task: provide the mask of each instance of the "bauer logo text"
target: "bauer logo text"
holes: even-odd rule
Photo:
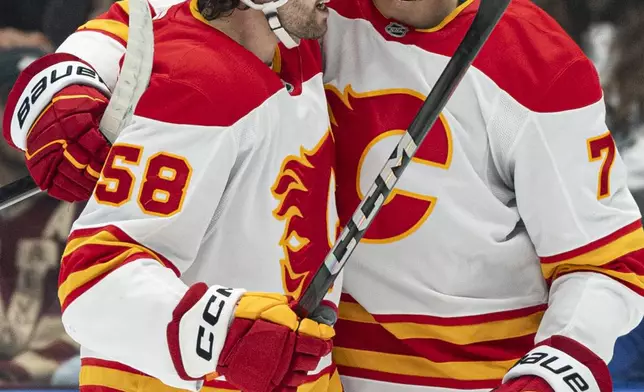
[[[576,371],[572,364],[565,359],[551,353],[535,351],[530,353],[517,362],[516,367],[523,365],[536,365],[561,378],[566,385],[574,392],[583,392],[589,390],[590,387],[588,382]]]

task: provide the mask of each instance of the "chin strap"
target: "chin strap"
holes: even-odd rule
[[[240,1],[251,9],[262,11],[266,18],[271,29],[286,48],[290,49],[299,45],[300,40],[290,35],[282,25],[278,17],[278,13],[277,12],[278,8],[287,3],[288,0],[277,0],[262,4],[253,3],[253,0],[242,0]]]

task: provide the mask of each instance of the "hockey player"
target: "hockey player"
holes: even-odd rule
[[[311,0],[291,0],[261,5],[244,0],[245,5],[256,9],[238,10],[239,1],[194,1],[177,4],[156,17],[154,66],[149,86],[138,104],[132,124],[124,130],[110,150],[93,196],[73,227],[63,256],[58,291],[67,332],[82,345],[81,391],[140,391],[199,390],[206,381],[206,391],[239,389],[254,392],[340,389],[330,359],[332,327],[309,319],[300,320],[289,306],[310,280],[333,242],[338,222],[335,210],[333,170],[334,151],[321,74],[321,52],[317,41],[299,39],[319,38],[325,31],[328,12],[322,3]],[[47,133],[72,129],[78,122],[101,110],[109,91],[87,63],[69,54],[57,54],[32,65],[23,74],[26,96],[10,98],[18,105],[28,100],[39,117],[27,128],[22,127],[29,113],[9,125],[14,144],[27,149],[28,159],[46,154],[50,145],[58,143],[61,149],[72,148],[62,134],[53,144]],[[23,129],[39,139],[35,145],[15,136]],[[289,49],[278,45],[278,37]],[[279,9],[279,18],[270,10]]]
[[[515,391],[610,391],[611,383],[606,366],[616,337],[629,331],[642,317],[644,235],[639,222],[640,215],[625,185],[624,167],[604,122],[604,103],[595,70],[583,54],[551,19],[527,0],[515,0],[452,98],[438,122],[347,267],[334,356],[348,391],[482,390]],[[394,146],[402,129],[406,128],[471,23],[479,0],[359,0],[333,2],[328,32],[324,39],[325,74],[337,148],[338,208],[342,221],[348,218]],[[60,173],[65,166],[45,163],[44,173]],[[116,33],[107,23],[91,22],[84,29],[103,27]],[[82,30],[68,42],[81,42],[81,33],[90,40],[90,33]],[[82,55],[93,59],[101,56],[90,51]],[[56,182],[40,184],[54,190]],[[102,60],[103,68],[115,62]]]
[[[612,391],[607,366],[616,338],[639,324],[644,306],[644,237],[637,208],[626,186],[625,168],[605,123],[605,106],[597,74],[591,62],[554,21],[528,0],[514,0],[400,181],[396,193],[381,210],[347,268],[333,357],[348,391],[416,391],[420,385],[429,390],[491,389],[502,391]],[[324,39],[325,79],[336,141],[338,210],[342,222],[347,220],[418,109],[470,25],[480,1],[432,0],[358,0],[350,5],[342,1],[333,2],[328,32]]]

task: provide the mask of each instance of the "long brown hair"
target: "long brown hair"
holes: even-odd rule
[[[218,18],[224,16],[230,15],[235,9],[240,8],[240,0],[198,0],[198,8],[203,17],[207,20],[213,20]]]

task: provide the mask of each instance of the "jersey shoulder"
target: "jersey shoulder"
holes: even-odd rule
[[[169,8],[166,15],[154,22],[155,50],[152,75],[149,86],[137,107],[137,114],[166,122],[199,125],[222,126],[230,126],[258,107],[283,87],[279,77],[253,54],[224,34],[209,25],[191,10],[191,4],[187,2]]]
[[[580,108],[595,103],[601,99],[603,94],[596,69],[581,49],[559,25],[558,23],[529,0],[514,0],[473,64],[522,105],[533,111],[540,112],[556,112]],[[474,12],[467,16],[473,20]]]
[[[553,19],[529,0],[513,0],[472,65],[522,105],[535,112],[557,112],[586,106],[601,99],[602,94],[597,73],[593,65],[580,48]],[[330,5],[341,17],[363,25],[366,20],[372,26],[372,33],[379,34],[385,41],[406,44],[434,54],[451,57],[465,36],[475,17],[482,0],[467,0],[436,27],[427,29],[413,29],[384,17],[373,4],[373,0],[356,0],[357,4],[340,0],[332,0]]]

